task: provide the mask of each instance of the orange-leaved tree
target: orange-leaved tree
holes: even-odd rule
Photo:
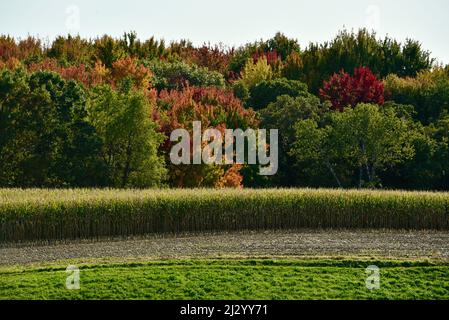
[[[251,109],[245,109],[240,101],[231,91],[213,87],[202,88],[198,87],[186,87],[181,91],[162,91],[159,95],[158,102],[160,115],[159,120],[162,130],[166,136],[166,141],[162,148],[170,164],[169,153],[172,147],[176,142],[171,142],[169,138],[173,129],[186,129],[190,134],[193,138],[193,121],[200,121],[202,133],[207,129],[214,128],[220,131],[224,140],[225,129],[239,129],[256,128],[258,124],[255,112]],[[198,165],[175,165],[169,164],[170,170],[170,183],[176,187],[241,187],[243,178],[239,172],[242,166],[237,164],[229,165],[204,164]],[[190,148],[191,160],[193,157],[192,138]]]

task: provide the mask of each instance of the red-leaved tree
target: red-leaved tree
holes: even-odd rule
[[[323,88],[320,89],[320,95],[322,99],[330,101],[335,110],[343,111],[347,107],[354,107],[360,103],[374,103],[380,105],[384,104],[384,85],[382,81],[378,80],[376,76],[372,73],[370,69],[366,67],[355,68],[353,76],[352,76],[342,70],[339,74],[334,74],[328,81],[324,81]]]
[[[271,66],[272,70],[276,73],[280,73],[282,68],[283,68],[283,64],[281,56],[279,55],[275,49],[271,51],[263,51],[257,50],[252,56],[254,63],[256,63],[261,59],[266,59],[267,63]]]

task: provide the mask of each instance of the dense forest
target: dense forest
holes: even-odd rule
[[[206,44],[197,48],[188,41],[167,43],[152,38],[142,42],[133,31],[118,39],[109,36],[93,39],[84,39],[78,36],[59,37],[49,44],[31,36],[22,40],[0,35],[0,187],[92,187],[137,188],[167,186],[174,187],[311,187],[449,190],[449,67],[438,64],[419,42],[408,40],[402,43],[390,38],[380,38],[375,34],[363,29],[358,31],[342,31],[332,41],[301,48],[298,42],[279,33],[269,40],[253,42],[237,48]],[[193,120],[201,120],[203,128],[279,129],[279,172],[273,177],[259,176],[257,165],[172,165],[168,155],[173,143],[169,138],[173,129],[184,128],[191,131]]]

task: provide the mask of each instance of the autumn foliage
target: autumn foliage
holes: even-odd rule
[[[194,48],[191,52],[191,61],[199,66],[208,68],[208,69],[213,71],[217,71],[223,74],[227,73],[228,66],[231,59],[233,55],[234,49],[226,50],[218,46],[203,45],[203,46],[198,48]]]
[[[96,63],[93,68],[87,67],[83,64],[71,66],[64,67],[60,65],[56,59],[50,58],[46,58],[40,62],[31,64],[28,66],[28,70],[30,73],[38,71],[52,71],[59,74],[63,79],[68,80],[73,80],[82,83],[84,86],[89,87],[104,83],[106,82],[109,75],[109,71],[99,62]]]
[[[261,59],[266,60],[267,64],[271,67],[272,71],[276,74],[280,74],[281,71],[283,67],[283,64],[281,56],[277,53],[276,49],[275,49],[271,51],[260,51],[260,50],[255,52],[252,57],[255,64]]]
[[[173,144],[168,138],[173,130],[181,128],[188,130],[192,134],[193,121],[201,121],[203,131],[209,128],[215,128],[224,134],[226,128],[239,128],[244,129],[258,126],[254,111],[244,108],[240,100],[235,97],[231,91],[212,87],[207,88],[187,87],[180,91],[173,90],[169,91],[165,90],[160,93],[158,102],[160,110],[163,114],[159,116],[161,128],[167,138],[163,147],[167,155]],[[239,172],[241,165],[220,166],[210,165],[182,165],[174,166],[170,171],[171,179],[176,187],[203,187],[207,186],[220,187],[241,187],[242,177]]]
[[[353,76],[343,71],[338,74],[334,74],[329,80],[324,82],[323,87],[320,91],[320,95],[323,100],[327,100],[331,102],[334,109],[342,111],[347,107],[354,107],[360,103],[373,103],[381,105],[384,104],[384,84],[379,80],[376,77],[369,68],[365,67],[355,68]]]
[[[449,105],[449,66],[437,68],[429,52],[424,50],[419,42],[411,40],[401,43],[388,37],[381,39],[363,28],[357,32],[341,31],[332,42],[310,44],[302,49],[298,41],[279,33],[270,39],[257,41],[237,47],[206,43],[197,47],[187,39],[169,43],[153,38],[141,41],[135,32],[128,32],[118,38],[105,35],[99,38],[85,39],[80,36],[58,36],[51,42],[32,37],[21,39],[0,35],[0,185],[10,187],[101,187],[165,185],[176,187],[289,187],[293,186],[334,187],[335,183],[329,175],[328,166],[336,166],[342,185],[353,186],[354,181],[371,181],[371,186],[449,189],[449,147],[447,141]],[[293,129],[298,121],[310,120],[306,131],[316,125],[317,130],[329,125],[329,118],[355,111],[360,103],[374,105],[381,112],[413,120],[416,125],[415,158],[395,167],[390,166],[375,179],[353,171],[354,160],[340,157],[336,161],[318,162],[313,158],[304,160],[293,157],[292,146],[297,138]],[[183,128],[192,133],[193,121],[200,121],[203,129],[215,128],[224,133],[225,129],[258,129],[260,120],[263,129],[278,129],[282,148],[279,171],[276,177],[258,176],[255,165],[173,165],[168,156],[174,143],[169,138],[173,130]],[[60,128],[64,133],[60,141],[67,141],[64,151],[55,143],[54,152],[70,159],[82,159],[71,164],[73,173],[68,171],[68,161],[58,159],[60,166],[56,167],[52,161],[33,161],[51,154],[36,143],[31,143],[27,126],[41,121],[49,124],[33,126],[33,132],[44,142],[51,141],[42,133],[51,132],[53,123],[58,123],[58,115],[45,110],[71,110],[72,121]],[[146,157],[149,141],[157,157]],[[45,180],[38,174],[46,169],[48,173],[44,177],[59,177]],[[23,165],[23,158],[35,165],[39,168]],[[337,149],[333,142],[326,158]],[[351,125],[345,127],[351,137],[354,129]],[[84,169],[86,163],[92,165],[91,170]],[[27,127],[18,125],[19,118]],[[30,109],[37,114],[29,117]]]
[[[137,89],[142,89],[146,90],[151,88],[151,82],[152,74],[150,70],[138,63],[136,59],[129,57],[125,57],[114,62],[111,69],[107,68],[102,62],[98,61],[91,67],[82,64],[64,67],[60,65],[56,59],[47,58],[37,63],[30,64],[27,71],[33,72],[46,70],[56,72],[65,80],[74,80],[79,82],[88,87],[92,87],[96,85],[107,83],[115,87],[123,80],[126,78],[130,79],[133,85]]]
[[[120,59],[114,62],[112,66],[112,78],[117,82],[127,78],[131,79],[135,87],[139,89],[149,89],[152,76],[151,71],[144,66],[140,64],[138,64],[135,58],[128,57],[126,58]]]

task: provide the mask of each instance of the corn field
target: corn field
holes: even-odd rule
[[[0,189],[0,243],[13,242],[125,237],[152,234],[249,230],[266,230],[308,228],[347,228],[424,229],[449,230],[449,193],[386,191],[357,191],[297,189],[244,190],[216,190],[202,189],[180,190],[163,189],[153,190],[105,190],[83,189],[72,190],[18,189]]]

